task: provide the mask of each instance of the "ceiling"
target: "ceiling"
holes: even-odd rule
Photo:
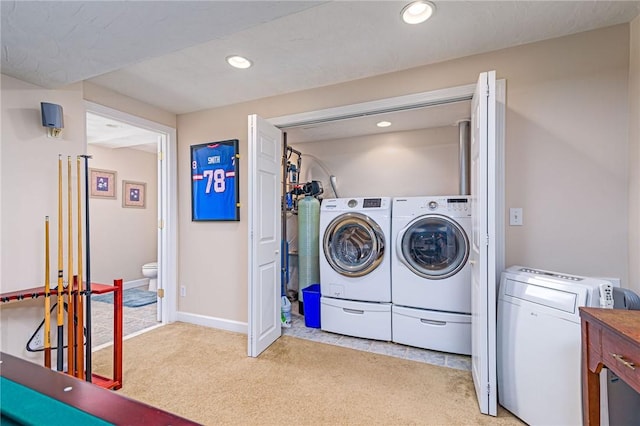
[[[179,114],[332,84],[612,25],[628,22],[640,13],[640,1],[436,1],[435,15],[423,25],[406,25],[400,19],[400,10],[408,1],[38,1],[2,1],[0,5],[1,23],[2,73],[48,88],[56,88],[75,82],[86,80],[175,113]],[[239,53],[251,59],[255,66],[245,70],[233,69],[226,64],[225,56]]]
[[[47,88],[55,88],[85,80],[177,114],[192,112],[347,81],[631,21],[640,11],[640,1],[435,1],[435,15],[423,25],[407,25],[400,20],[400,10],[410,1],[41,1],[17,1],[1,0],[0,4],[1,60],[2,73]],[[355,124],[366,120],[350,120],[334,131],[323,125],[291,130],[306,139],[331,138],[332,132],[355,131]],[[252,60],[255,66],[245,70],[232,69],[224,60],[230,54],[240,54]],[[434,117],[431,110],[427,119],[423,114],[416,119],[422,124],[426,120],[452,124],[460,115]],[[122,136],[116,132],[116,142],[105,142],[105,135],[94,136],[104,144],[122,144]],[[389,131],[415,127],[406,116],[407,126],[394,125]]]
[[[130,148],[153,153],[158,153],[158,141],[161,134],[138,127],[116,120],[89,112],[86,113],[86,134],[88,143],[110,149],[125,148]]]
[[[466,100],[432,106],[396,111],[313,124],[307,124],[286,129],[288,142],[292,144],[296,144],[320,141],[326,141],[385,133],[408,131],[457,125],[460,120],[470,119],[471,101]],[[392,125],[382,128],[376,126],[379,121],[388,121]]]

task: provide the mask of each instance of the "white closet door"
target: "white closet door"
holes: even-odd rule
[[[497,415],[496,360],[496,246],[497,240],[496,225],[496,96],[495,71],[480,74],[472,102],[471,137],[471,186],[473,222],[471,255],[472,273],[472,375],[480,409],[483,414]]]
[[[280,305],[280,253],[281,225],[279,213],[281,208],[280,166],[282,153],[281,131],[257,115],[249,115],[248,158],[249,192],[248,200],[249,226],[249,277],[248,290],[249,294],[248,321],[248,356],[256,357],[281,336]]]

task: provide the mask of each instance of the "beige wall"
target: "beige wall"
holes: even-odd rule
[[[279,96],[242,104],[178,116],[180,137],[178,151],[180,233],[179,238],[179,284],[188,286],[187,296],[179,299],[179,311],[243,322],[247,320],[247,168],[247,114],[256,113],[267,118],[473,83],[480,72],[494,69],[507,83],[506,140],[506,207],[524,207],[524,226],[506,228],[506,265],[518,264],[576,274],[619,277],[628,286],[628,121],[629,25],[618,26],[541,42],[337,85]],[[242,156],[240,173],[242,209],[240,223],[194,223],[190,221],[189,174],[189,144],[238,137]],[[335,167],[346,168],[349,161],[361,161],[367,152],[362,150]],[[395,172],[404,173],[403,163],[398,160]]]
[[[640,15],[631,24],[630,48],[629,84],[629,183],[629,286],[640,294]]]
[[[126,282],[143,278],[141,268],[143,264],[157,261],[157,154],[127,148],[111,149],[88,145],[88,153],[93,156],[90,167],[115,171],[117,175],[116,190],[117,199],[90,198],[91,234],[92,281],[101,283],[110,284],[114,279],[121,278]],[[146,208],[123,208],[123,180],[146,183]]]
[[[208,111],[178,117],[178,244],[178,287],[185,286],[187,296],[178,298],[178,311],[235,321],[246,321],[247,315],[247,208],[247,107],[230,107],[219,109],[215,114]],[[240,160],[238,181],[240,186],[240,222],[191,222],[190,153],[189,146],[206,142],[236,139],[240,140],[239,154]]]
[[[624,25],[506,51],[527,53],[510,57],[509,64],[500,62],[496,67],[507,80],[506,151],[506,207],[524,207],[524,227],[506,227],[506,265],[519,264],[591,276],[620,277],[624,286],[628,284],[627,226],[628,210],[628,114],[627,107],[629,26]]]
[[[160,123],[175,127],[176,115],[90,84],[76,84],[57,90],[47,90],[1,74],[1,87],[0,204],[1,208],[0,225],[1,250],[0,255],[0,290],[4,292],[26,289],[44,285],[44,216],[50,215],[50,239],[51,269],[50,278],[54,287],[57,282],[57,155],[62,154],[64,160],[63,169],[66,177],[66,156],[73,157],[72,175],[75,176],[75,156],[86,152],[85,99]],[[0,350],[39,362],[43,355],[26,352],[25,345],[43,319],[42,299],[0,304]],[[60,139],[48,138],[41,124],[40,105],[43,101],[59,104],[63,107],[65,126]],[[118,176],[133,180],[146,180],[134,170]],[[63,266],[67,270],[67,234],[64,230]],[[63,190],[64,219],[66,214],[66,180]],[[71,180],[74,189],[77,183],[75,177]],[[155,261],[155,253],[146,257]],[[135,273],[123,272],[123,278]],[[151,188],[153,195],[157,192],[155,188]]]
[[[340,197],[445,195],[458,193],[458,129],[453,126],[413,131],[398,132],[310,143],[295,144],[295,140],[287,140],[292,147],[303,153],[301,181],[319,180],[323,182],[324,198],[334,198],[325,168],[336,177],[338,193]]]
[[[1,232],[2,266],[0,273],[0,284],[2,292],[25,289],[44,285],[45,271],[44,249],[45,245],[44,216],[50,216],[50,254],[51,270],[49,275],[53,285],[57,284],[58,168],[58,154],[63,155],[63,217],[64,233],[63,268],[67,277],[67,235],[66,182],[67,156],[72,156],[72,188],[78,184],[75,175],[76,156],[85,152],[85,119],[81,85],[75,85],[59,90],[47,90],[1,75],[2,102],[1,185],[0,195],[2,202]],[[27,354],[24,346],[43,318],[42,300],[4,303],[0,311],[0,348],[4,351],[21,356],[38,359],[40,355]],[[63,107],[64,129],[60,139],[48,138],[46,130],[41,124],[40,105],[44,101],[58,104]],[[74,232],[73,241],[77,241]]]
[[[140,101],[86,81],[83,84],[83,95],[85,100],[99,104],[119,111],[124,112],[152,121],[159,123],[172,128],[176,128],[176,115],[161,109],[152,106]]]

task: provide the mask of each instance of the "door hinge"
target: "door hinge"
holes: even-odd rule
[[[158,154],[158,159],[159,161],[163,161],[164,159],[164,153],[163,151],[159,151]]]
[[[491,385],[489,382],[487,385],[487,394],[489,394],[490,396],[491,392]]]
[[[485,245],[488,246],[489,246],[489,235],[485,235]]]
[[[158,298],[164,298],[164,289],[157,289],[157,294]]]
[[[164,227],[164,222],[161,218],[158,222],[158,227],[159,229],[163,229]]]

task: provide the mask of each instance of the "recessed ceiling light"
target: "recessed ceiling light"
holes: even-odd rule
[[[232,55],[227,57],[226,60],[228,64],[236,68],[243,69],[244,69],[248,68],[252,66],[252,62],[249,60],[241,56],[236,55]]]
[[[402,9],[401,14],[403,21],[408,24],[418,24],[424,22],[430,18],[435,11],[435,5],[429,1],[419,0],[408,4]]]
[[[376,124],[377,126],[382,128],[391,126],[392,123],[387,121],[381,121]]]

